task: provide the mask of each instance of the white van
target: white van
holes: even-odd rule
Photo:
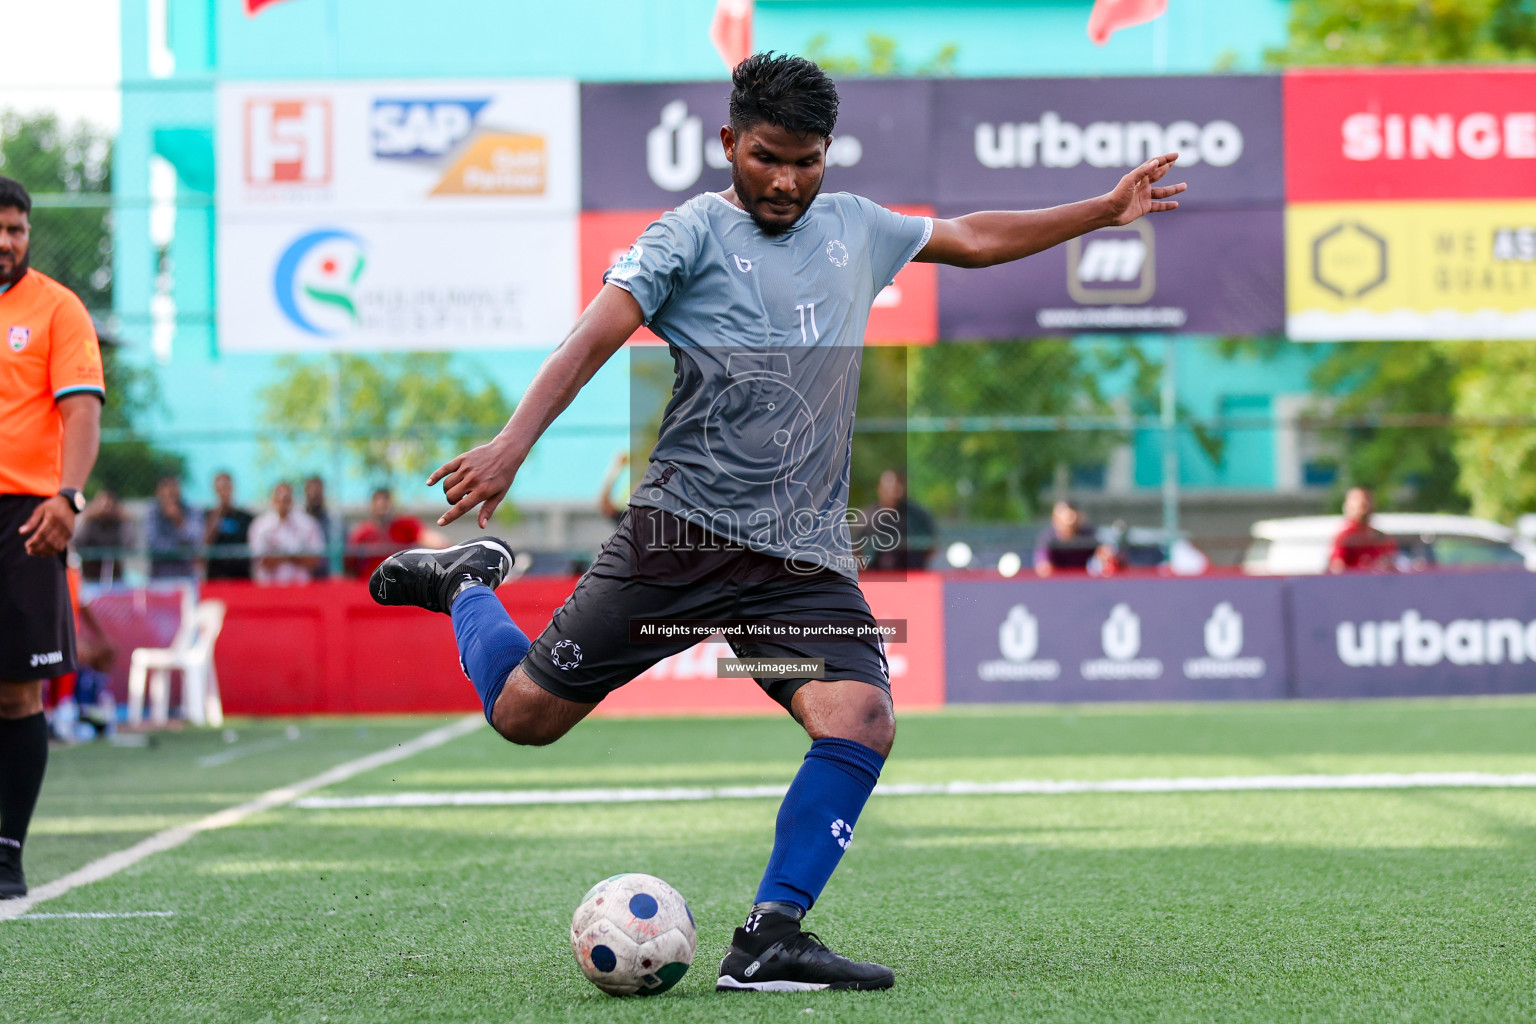
[[[1519,535],[1515,530],[1491,521],[1465,516],[1419,513],[1375,513],[1371,525],[1393,538],[1399,548],[1399,569],[1416,569],[1437,566],[1501,566],[1536,571],[1536,543]],[[1251,540],[1243,559],[1244,572],[1257,575],[1310,575],[1326,573],[1334,539],[1344,524],[1342,516],[1312,516],[1264,520],[1254,523],[1250,530]]]

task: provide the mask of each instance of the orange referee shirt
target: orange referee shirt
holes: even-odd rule
[[[0,295],[0,494],[56,495],[61,485],[63,424],[56,401],[71,394],[90,393],[104,398],[104,378],[98,339],[87,311],[74,292],[33,269]]]

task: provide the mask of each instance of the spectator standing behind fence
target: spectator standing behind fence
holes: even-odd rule
[[[293,487],[285,482],[279,482],[273,489],[271,499],[272,507],[252,521],[249,533],[252,575],[256,582],[262,584],[292,585],[310,583],[324,547],[324,541],[319,524],[307,513],[294,507]]]
[[[81,557],[81,570],[84,581],[93,583],[121,581],[123,574],[123,560],[133,543],[132,523],[115,492],[102,488],[90,501],[75,531],[74,544]]]
[[[1340,573],[1348,571],[1392,571],[1396,568],[1397,544],[1393,539],[1372,525],[1371,520],[1374,510],[1374,495],[1367,487],[1353,487],[1346,494],[1343,508],[1344,524],[1336,535],[1330,555],[1328,568],[1330,573]]]
[[[152,578],[186,578],[196,576],[194,560],[200,552],[203,539],[203,518],[197,510],[183,502],[179,478],[168,476],[160,480],[155,491],[156,503],[151,509],[148,518],[146,536]]]
[[[928,511],[908,497],[906,475],[897,469],[886,469],[880,476],[877,486],[877,505],[863,511],[857,534],[857,547],[866,569],[877,571],[899,571],[924,568],[933,552],[936,534],[934,520]]]
[[[371,494],[370,517],[354,526],[348,538],[348,570],[351,575],[367,578],[390,554],[410,547],[444,548],[450,543],[444,535],[427,527],[416,517],[396,514],[391,491],[387,488],[378,488]]]
[[[1062,500],[1054,505],[1051,516],[1051,524],[1039,533],[1034,553],[1034,565],[1037,576],[1048,577],[1058,572],[1087,573],[1097,558],[1112,564],[1114,557],[1112,549],[1101,547],[1096,535],[1096,528],[1084,518],[1079,508],[1073,502]]]
[[[314,519],[320,527],[325,551],[329,555],[337,527],[327,507],[324,481],[319,476],[310,476],[303,483],[305,503],[304,511]],[[328,578],[330,574],[330,565],[327,558],[322,558],[316,567],[312,578],[317,580]]]
[[[218,503],[206,513],[205,543],[208,550],[206,576],[207,580],[230,579],[250,580],[251,566],[249,547],[249,532],[255,517],[248,511],[235,504],[233,478],[228,472],[220,472],[213,479],[213,489]]]

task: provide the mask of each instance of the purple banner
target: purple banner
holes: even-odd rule
[[[1279,205],[1284,200],[1280,75],[1132,78],[947,80],[934,83],[933,115],[936,204],[972,209],[1045,207],[1107,192],[1126,171],[1156,154],[1180,152],[1175,179],[1189,182],[1190,209]]]
[[[671,209],[699,192],[729,187],[730,175],[719,139],[719,129],[728,119],[729,82],[662,84],[585,84],[581,86],[582,207],[589,210]],[[829,152],[824,191],[852,191],[884,204],[932,204],[932,161],[928,154],[932,85],[926,81],[846,81],[837,83],[841,102],[837,130]]]
[[[1218,211],[1180,210],[1148,217],[1122,228],[1102,229],[1015,263],[979,270],[939,267],[940,336],[946,339],[1010,338],[1119,330],[1235,334],[1280,334],[1284,327],[1283,211],[1278,208]]]
[[[1141,700],[1180,699],[1264,699],[1286,697],[1287,660],[1283,626],[1283,580],[1238,578],[1202,580],[1152,579],[948,582],[945,587],[947,701],[954,702]]]
[[[1300,697],[1348,697],[1521,692],[1536,692],[1536,575],[1521,571],[1301,578],[1290,580],[1297,692]]]

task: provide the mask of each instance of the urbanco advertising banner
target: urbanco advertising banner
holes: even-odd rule
[[[1143,218],[1127,226],[1101,229],[1017,262],[984,269],[939,268],[939,331],[944,339],[1010,338],[1122,330],[1252,335],[1280,333],[1285,327],[1284,214],[1279,207],[1242,210],[1182,209]]]
[[[1169,181],[1188,181],[1188,208],[1278,206],[1283,200],[1280,77],[1231,75],[1133,78],[975,79],[935,81],[932,113],[935,202],[942,207],[1021,209],[1044,207],[1104,194],[1129,170],[1151,157],[1172,151],[1181,154]]]
[[[1283,625],[1283,580],[1233,578],[1197,580],[1130,579],[1022,581],[950,581],[945,588],[945,638],[949,702],[1260,699],[1286,697],[1287,655]]]
[[[1296,686],[1299,697],[1351,697],[1536,692],[1536,574],[1518,571],[1353,576],[1291,579]]]
[[[1536,68],[1485,68],[1306,70],[1286,72],[1284,79],[1287,195],[1290,201],[1532,198],[1536,193]]]
[[[729,81],[709,83],[585,84],[581,86],[582,208],[589,210],[670,210],[700,192],[725,190],[732,182],[718,130],[728,122]],[[885,205],[932,203],[929,113],[931,84],[924,81],[839,81],[840,108],[834,139],[828,153],[823,190],[855,192]]]
[[[924,344],[933,342],[938,334],[937,264],[910,262],[898,272],[893,282],[876,295],[866,327],[865,342],[873,344]],[[667,211],[598,211],[583,211],[580,226],[580,301],[584,307],[602,289],[604,273],[622,257],[645,229]],[[932,216],[931,207],[897,204],[890,208],[914,216]],[[633,337],[638,340],[659,342],[650,329],[642,327]]]
[[[1403,339],[1536,339],[1536,201],[1440,201],[1298,203],[1287,208],[1287,334],[1299,341]],[[1536,165],[1530,165],[1532,195],[1536,195]]]
[[[575,319],[578,149],[577,86],[564,80],[230,83],[219,90],[218,321],[220,347],[229,351],[368,351],[553,345]]]

